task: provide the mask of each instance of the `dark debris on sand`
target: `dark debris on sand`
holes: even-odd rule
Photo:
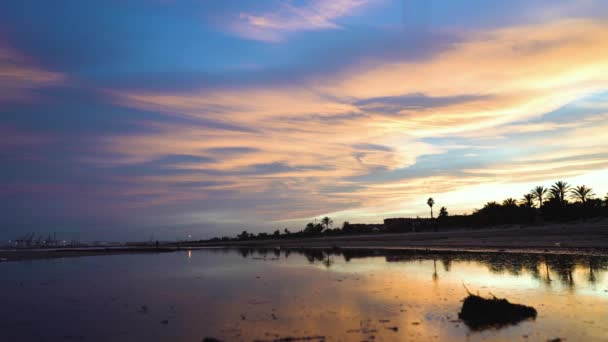
[[[265,340],[254,340],[254,342],[285,342],[306,341],[317,341],[321,342],[326,340],[325,336],[304,336],[302,337],[286,337],[275,339],[269,341]]]
[[[459,317],[472,329],[483,329],[487,327],[493,327],[514,324],[530,318],[535,319],[537,315],[536,309],[532,307],[519,304],[514,304],[505,299],[500,299],[495,297],[491,298],[485,298],[475,295],[469,293],[469,296],[465,298]]]
[[[221,340],[211,337],[206,337],[202,339],[202,342],[222,342]]]

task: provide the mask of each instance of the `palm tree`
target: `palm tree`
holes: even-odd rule
[[[525,194],[523,198],[523,200],[525,207],[530,208],[532,208],[534,203],[533,204],[534,196],[531,192],[530,194]]]
[[[594,196],[592,189],[584,185],[582,185],[574,188],[571,192],[572,192],[572,196],[579,200],[584,204],[586,203],[588,199]]]
[[[547,192],[548,190],[542,186],[538,186],[534,188],[531,193],[536,199],[538,199],[539,204],[539,208],[542,208],[543,202],[543,197]]]
[[[439,218],[444,218],[448,216],[449,215],[446,207],[441,207],[440,210],[439,214]]]
[[[427,200],[427,204],[431,209],[431,218],[433,218],[433,206],[435,203],[432,197]]]
[[[495,201],[490,201],[492,202],[488,202],[484,205],[484,209],[495,209],[501,206],[500,205],[500,204]]]
[[[515,199],[511,198],[508,198],[504,200],[503,203],[504,206],[515,206],[517,205],[517,201]]]
[[[565,204],[565,198],[567,194],[571,187],[567,182],[562,181],[558,181],[551,187],[550,191],[553,197],[558,199],[561,206]]]
[[[324,228],[329,229],[333,224],[333,220],[330,218],[326,216],[327,217],[322,218],[321,223],[326,227]]]

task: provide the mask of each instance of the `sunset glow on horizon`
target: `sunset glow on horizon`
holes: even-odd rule
[[[427,197],[434,197],[437,207],[446,206],[451,214],[468,213],[488,202],[512,197],[518,200],[533,187],[564,180],[573,185],[588,185],[602,199],[608,191],[608,4],[599,0],[515,1],[504,4],[478,0],[453,1],[395,0],[296,0],[248,1],[142,0],[101,2],[9,0],[0,4],[0,202],[3,208],[0,239],[11,239],[29,232],[44,234],[55,232],[78,233],[82,238],[104,240],[202,238],[287,228],[300,230],[306,222],[329,214],[339,226],[342,221],[376,223],[387,217],[428,216]]]

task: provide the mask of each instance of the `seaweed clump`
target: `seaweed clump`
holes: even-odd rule
[[[500,299],[493,296],[490,298],[484,298],[480,296],[469,293],[468,297],[464,299],[463,305],[459,316],[467,325],[473,329],[482,329],[492,327],[499,327],[512,324],[515,324],[527,319],[535,319],[537,315],[537,311],[534,307],[518,304],[511,303],[506,299]]]

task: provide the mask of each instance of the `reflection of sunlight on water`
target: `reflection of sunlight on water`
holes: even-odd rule
[[[603,326],[594,326],[598,321],[607,320],[608,285],[605,280],[606,260],[594,266],[589,262],[567,257],[552,257],[544,260],[542,255],[532,256],[528,259],[514,255],[498,258],[494,254],[480,258],[468,256],[464,258],[444,256],[440,257],[401,258],[393,256],[342,257],[329,255],[309,255],[295,263],[281,264],[278,268],[284,277],[291,277],[291,273],[311,266],[319,272],[316,277],[324,276],[320,279],[308,279],[323,291],[329,291],[322,283],[328,280],[340,285],[340,298],[358,298],[365,301],[367,305],[380,304],[383,317],[394,317],[396,312],[392,305],[406,305],[409,319],[398,318],[390,321],[412,328],[408,319],[420,320],[425,324],[416,324],[416,335],[406,335],[396,332],[399,338],[448,339],[463,339],[468,335],[499,340],[521,339],[524,335],[540,339],[569,336],[576,340],[584,337],[594,339],[608,335],[608,330]],[[498,330],[471,333],[460,324],[452,321],[459,310],[460,300],[466,296],[463,283],[473,291],[485,295],[492,294],[537,307],[540,313],[537,320]],[[375,316],[367,308],[354,316],[367,318]],[[315,302],[315,306],[321,309],[329,302]],[[332,330],[332,336],[342,336],[342,332]],[[335,302],[336,298],[330,298],[329,303]]]
[[[385,257],[376,257],[357,259],[356,263],[346,262],[336,257],[332,257],[331,271],[338,273],[353,274],[387,270],[391,272],[403,273],[407,274],[409,280],[421,281],[427,279],[455,284],[471,283],[494,289],[525,288],[533,289],[540,287],[551,289],[555,292],[568,291],[575,291],[580,295],[588,295],[608,298],[608,292],[596,291],[598,284],[607,284],[604,270],[594,270],[588,266],[579,264],[573,265],[571,269],[559,270],[554,269],[544,261],[539,262],[534,269],[524,268],[517,270],[496,270],[486,264],[476,261],[461,261],[451,262],[448,267],[445,260],[434,259],[387,263]],[[319,262],[311,265],[320,269],[327,269],[326,262]],[[301,267],[304,262],[297,264],[284,264],[283,267]]]
[[[7,310],[0,311],[0,321],[7,324],[9,340],[36,339],[34,327],[46,327],[50,318],[54,327],[48,331],[50,340],[71,336],[84,336],[88,340],[200,340],[207,335],[226,340],[271,340],[280,338],[325,336],[329,340],[378,340],[393,341],[416,340],[521,340],[525,334],[533,341],[559,337],[571,340],[600,340],[608,335],[608,284],[606,280],[607,259],[481,254],[452,255],[448,254],[383,252],[296,250],[188,250],[185,263],[182,253],[83,258],[58,261],[3,264],[0,269],[5,277],[0,282],[0,301]],[[514,302],[535,306],[540,314],[536,319],[498,330],[471,332],[457,317],[465,291],[463,283],[473,292],[505,297]],[[82,320],[82,310],[89,311],[95,320]],[[27,284],[21,287],[11,278]],[[105,321],[104,325],[93,324],[99,320]],[[37,310],[32,312],[30,302]]]

